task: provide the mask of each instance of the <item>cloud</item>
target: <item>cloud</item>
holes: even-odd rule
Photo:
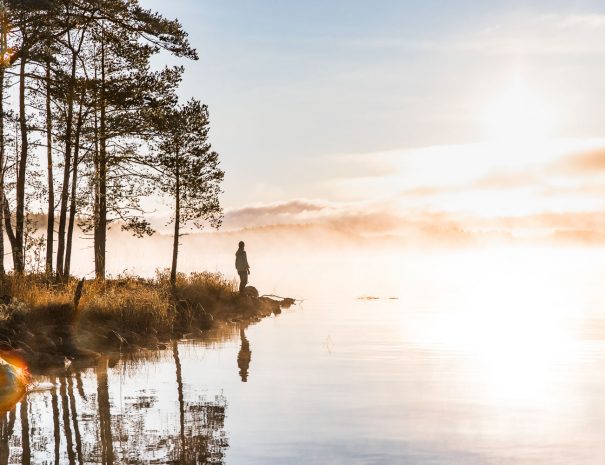
[[[323,212],[330,210],[330,205],[326,202],[295,199],[290,201],[262,204],[257,204],[245,206],[241,208],[226,210],[223,224],[226,229],[240,229],[277,224],[305,222],[305,218],[312,218]]]
[[[541,212],[533,214],[486,217],[478,214],[465,214],[434,210],[410,209],[402,211],[390,202],[367,204],[343,204],[297,199],[287,202],[250,206],[228,212],[227,216],[232,232],[241,231],[258,234],[278,233],[314,237],[321,231],[353,240],[379,241],[383,239],[396,240],[399,244],[411,243],[437,244],[446,245],[479,243],[486,240],[498,240],[515,241],[541,238],[546,241],[588,243],[605,243],[605,214],[598,210],[591,210],[575,212]],[[522,176],[518,179],[505,177],[502,181],[504,185],[525,181]],[[433,193],[430,188],[425,192],[417,192],[418,196]],[[495,177],[490,185],[499,184],[501,180]]]
[[[422,198],[445,194],[459,191],[465,188],[458,186],[448,186],[444,187],[440,186],[428,186],[424,187],[418,187],[405,190],[400,193],[400,196],[404,198]]]
[[[280,226],[300,226],[317,225],[336,230],[348,231],[352,234],[383,234],[397,230],[405,221],[400,215],[393,204],[387,202],[381,203],[332,203],[316,200],[294,199],[286,202],[250,205],[237,209],[232,209],[225,212],[224,226],[226,230],[239,230]]]
[[[540,177],[537,172],[525,171],[527,172],[505,172],[503,173],[495,172],[479,178],[465,185],[433,186],[418,187],[405,190],[400,193],[401,198],[426,198],[458,193],[462,193],[474,191],[497,190],[507,190],[515,188],[537,185],[541,182]]]
[[[559,171],[577,174],[593,173],[601,171],[605,171],[605,147],[591,150],[571,155],[558,163],[555,166]]]
[[[536,185],[540,182],[540,178],[537,173],[528,171],[516,171],[514,172],[495,172],[479,179],[470,185],[471,187],[479,189],[507,189],[532,185]]]
[[[552,232],[558,230],[588,230],[605,232],[605,214],[599,211],[585,211],[581,212],[553,213],[549,212],[529,215],[498,217],[494,218],[466,217],[464,223],[466,228],[473,230],[495,229],[499,229],[511,231],[528,230],[540,230]]]
[[[302,200],[295,199],[290,201],[267,204],[260,204],[247,206],[242,208],[229,210],[226,214],[232,218],[273,215],[294,214],[311,211],[320,211],[327,208],[327,204],[316,201]]]
[[[527,15],[511,14],[500,18],[499,23],[477,23],[473,25],[467,25],[466,30],[471,32],[446,37],[440,40],[413,40],[388,37],[377,37],[357,39],[351,44],[360,48],[418,50],[426,52],[446,52],[504,54],[537,54],[535,55],[601,53],[605,51],[605,14],[589,12],[580,14],[567,14]]]
[[[598,29],[605,29],[605,14],[595,13],[590,13],[586,14],[556,15],[545,16],[544,19],[549,20],[563,29],[589,29],[593,30]]]

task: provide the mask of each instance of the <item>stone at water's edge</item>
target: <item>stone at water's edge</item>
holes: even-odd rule
[[[249,296],[252,297],[257,298],[259,297],[259,293],[257,289],[255,287],[251,286],[247,286],[244,290],[244,293]]]

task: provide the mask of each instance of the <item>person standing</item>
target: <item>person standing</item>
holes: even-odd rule
[[[243,241],[239,241],[239,247],[236,253],[236,257],[235,266],[239,275],[240,279],[240,285],[239,290],[242,294],[248,283],[248,276],[250,273],[250,268],[247,259],[247,255],[244,249],[245,245]]]

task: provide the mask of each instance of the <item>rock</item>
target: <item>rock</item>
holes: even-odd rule
[[[296,303],[296,302],[294,299],[290,298],[286,298],[281,301],[280,306],[285,309],[289,309],[290,307]]]
[[[257,298],[259,297],[259,293],[257,289],[255,287],[251,286],[247,286],[244,290],[244,293],[248,296],[252,297]]]

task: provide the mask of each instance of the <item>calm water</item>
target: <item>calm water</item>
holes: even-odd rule
[[[248,328],[227,327],[212,334],[207,342],[179,341],[162,350],[123,359],[104,359],[95,367],[55,376],[40,376],[27,399],[2,418],[0,432],[0,464],[166,463],[257,464],[605,464],[605,305],[605,253],[590,251],[524,250],[406,256],[387,253],[325,260],[319,272],[258,276],[259,283],[306,298],[304,304]],[[360,300],[361,296],[377,296],[379,300]]]

